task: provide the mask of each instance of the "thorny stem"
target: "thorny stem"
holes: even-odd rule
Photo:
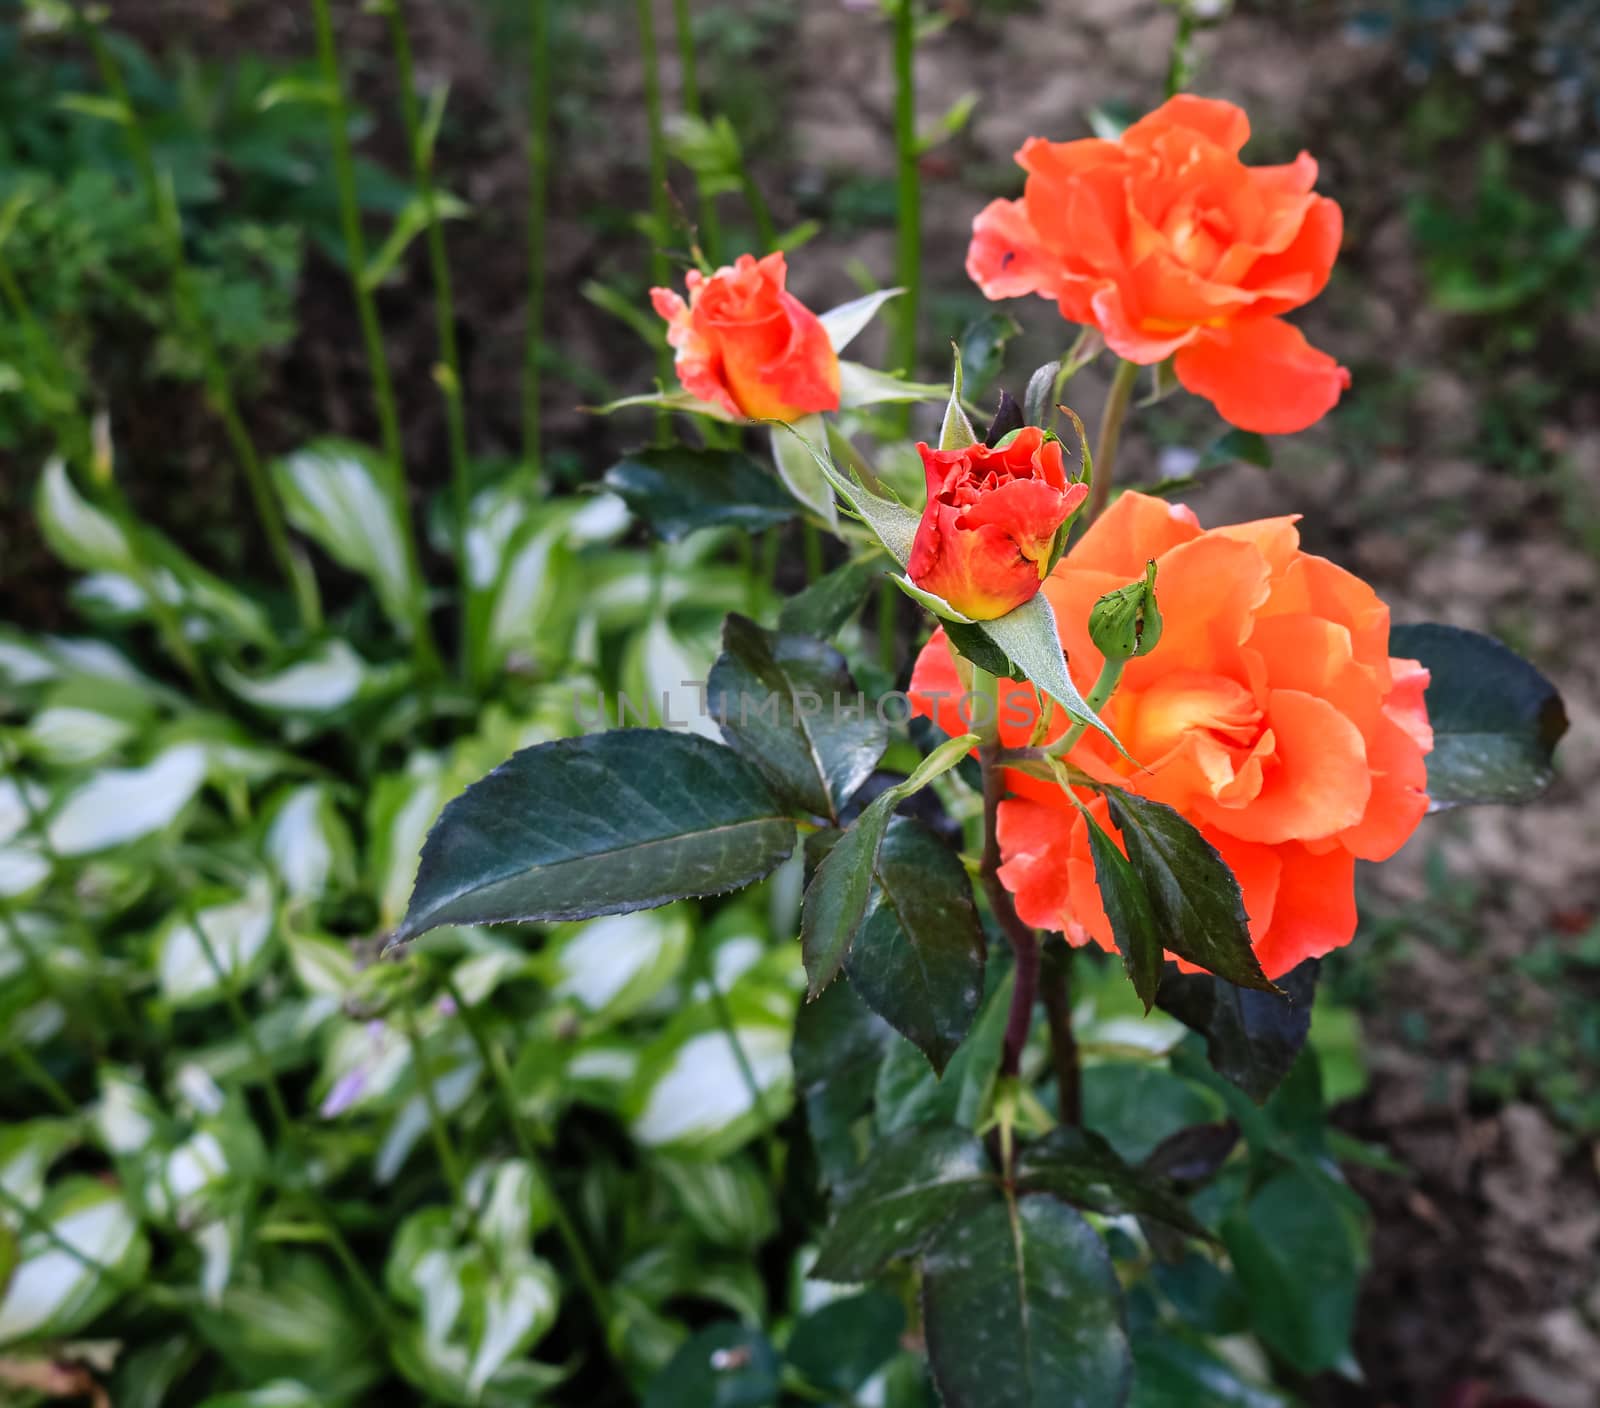
[[[564,1204],[525,1125],[503,1054],[490,1040],[475,1009],[470,1005],[453,977],[446,972],[442,981],[492,1080],[520,1154],[549,1193],[552,1220],[598,1322],[604,1343],[610,1346],[611,1318],[609,1296],[600,1280],[576,1224]]]
[[[421,580],[418,554],[406,490],[402,439],[387,354],[375,301],[366,277],[368,263],[349,136],[349,116],[328,0],[312,0],[318,61],[324,85],[342,236],[371,379],[385,466],[385,492],[398,527],[413,581]],[[412,610],[412,646],[420,674],[430,677],[440,674],[440,660],[432,637],[424,595],[419,591]]]
[[[998,874],[1001,861],[998,833],[998,808],[1005,791],[1004,771],[1000,759],[1001,748],[998,736],[999,681],[975,665],[972,680],[972,693],[987,700],[988,708],[976,717],[988,721],[979,755],[983,781],[983,849],[979,869],[980,879],[992,910],[1011,945],[1015,961],[1015,981],[1003,1044],[1000,1076],[1017,1076],[1032,1020],[1038,986],[1040,959],[1038,938],[1032,928],[1022,922]]]
[[[103,83],[122,110],[127,144],[158,229],[167,243],[175,308],[203,361],[206,390],[244,475],[269,549],[294,594],[302,624],[313,630],[321,624],[321,608],[309,560],[290,543],[281,507],[235,401],[231,382],[218,348],[195,299],[176,205],[157,168],[145,128],[131,100],[120,66],[93,20],[79,19]]]
[[[1072,1024],[1071,969],[1074,950],[1063,941],[1050,946],[1042,967],[1040,992],[1046,1010],[1052,1058],[1058,1093],[1058,1113],[1062,1123],[1072,1125],[1081,1124],[1081,1078],[1079,1052]]]
[[[530,103],[529,128],[528,282],[523,397],[523,454],[529,479],[537,483],[542,459],[541,434],[541,365],[545,279],[545,236],[549,159],[550,101],[550,72],[548,30],[549,0],[529,0],[531,25],[529,64]]]
[[[1107,505],[1114,478],[1115,464],[1123,425],[1139,368],[1134,362],[1120,361],[1107,394],[1093,454],[1094,474],[1084,519],[1085,523],[1093,523]]]
[[[426,228],[426,240],[435,299],[437,331],[442,366],[436,377],[444,397],[452,481],[452,502],[456,534],[457,569],[464,577],[467,571],[467,543],[471,480],[463,401],[464,393],[457,342],[452,280],[442,221],[438,213],[431,138],[425,139],[415,91],[412,51],[401,0],[390,0],[389,15],[405,129]],[[464,669],[471,643],[471,632],[463,626],[461,641]],[[463,589],[463,612],[471,594]]]

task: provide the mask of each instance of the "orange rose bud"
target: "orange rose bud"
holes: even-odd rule
[[[792,421],[811,413],[838,409],[840,381],[839,362],[827,333],[817,316],[785,290],[786,262],[780,251],[758,260],[747,254],[708,277],[695,270],[687,275],[688,302],[671,289],[656,287],[651,290],[653,308],[669,323],[668,341],[676,351],[675,366],[684,389],[739,419]]]
[[[1349,383],[1349,373],[1279,316],[1316,298],[1327,281],[1342,238],[1342,213],[1335,201],[1313,193],[1318,164],[1307,153],[1283,166],[1247,166],[1238,157],[1251,131],[1244,111],[1227,102],[1180,94],[1127,129],[1116,142],[1092,139],[1056,143],[1031,137],[1016,155],[1028,175],[1022,200],[995,200],[976,217],[966,270],[991,300],[1035,294],[1055,300],[1066,320],[1099,328],[1112,352],[1144,366],[1174,358],[1175,375],[1185,388],[1212,401],[1222,418],[1248,431],[1286,433],[1306,428],[1331,409]]]
[[[1026,427],[1000,449],[977,444],[950,450],[934,450],[924,443],[918,443],[927,479],[927,502],[912,548],[907,574],[913,584],[939,597],[972,620],[989,620],[1003,615],[1036,595],[1054,563],[1058,533],[1088,495],[1088,485],[1068,482],[1061,444],[1036,427]]]

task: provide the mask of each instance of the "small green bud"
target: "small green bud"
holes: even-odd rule
[[[1156,563],[1151,560],[1142,579],[1103,595],[1091,610],[1089,630],[1094,645],[1108,661],[1123,661],[1149,653],[1160,640],[1162,621],[1155,594]]]

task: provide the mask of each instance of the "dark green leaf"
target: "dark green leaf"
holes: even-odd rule
[[[984,433],[984,444],[992,449],[1002,438],[1025,427],[1021,407],[1007,390],[1001,389],[997,412]]]
[[[1319,965],[1318,959],[1305,961],[1280,980],[1281,994],[1244,989],[1210,974],[1182,973],[1173,965],[1162,978],[1157,998],[1160,1006],[1205,1038],[1209,1058],[1214,1069],[1247,1093],[1257,1104],[1265,1100],[1289,1072],[1308,1036]]]
[[[779,629],[786,633],[831,638],[860,607],[873,586],[890,567],[890,560],[880,552],[873,552],[844,563],[784,603],[779,612]]]
[[[895,806],[963,759],[978,739],[969,734],[947,739],[932,751],[905,781],[890,786],[861,811],[820,862],[804,893],[801,918],[802,955],[809,981],[808,995],[814,999],[835,977],[866,918],[879,846]]]
[[[603,483],[622,497],[631,511],[648,523],[658,536],[672,542],[700,529],[713,526],[737,526],[754,533],[787,521],[797,508],[779,480],[756,460],[739,451],[678,447],[643,449],[628,454],[606,471]]]
[[[1108,1063],[1090,1066],[1083,1071],[1082,1088],[1084,1123],[1104,1136],[1129,1164],[1143,1161],[1165,1140],[1184,1127],[1217,1119],[1224,1112],[1221,1100],[1208,1091],[1158,1066]]]
[[[989,674],[1009,678],[1014,673],[1012,664],[1003,651],[989,639],[979,626],[946,620],[941,623],[947,638],[957,651]]]
[[[1163,936],[1146,887],[1126,857],[1091,814],[1084,812],[1098,888],[1126,971],[1147,1013],[1155,1002],[1165,960]]]
[[[967,1034],[980,1003],[984,984],[985,944],[972,895],[971,881],[959,857],[923,826],[909,818],[894,817],[880,847],[865,920],[846,959],[846,976],[866,1003],[923,1052],[936,1071],[942,1071]]]
[[[1019,1190],[1048,1193],[1078,1208],[1109,1215],[1130,1213],[1155,1218],[1194,1236],[1209,1236],[1165,1178],[1127,1164],[1103,1138],[1088,1130],[1062,1125],[1026,1148],[1016,1166]]]
[[[1270,468],[1273,462],[1270,444],[1261,434],[1234,428],[1223,435],[1204,451],[1196,466],[1197,473],[1236,462],[1242,462],[1263,468]]]
[[[876,1124],[881,1134],[919,1125],[949,1122],[973,1129],[985,1109],[988,1095],[998,1070],[1015,972],[999,959],[989,963],[989,985],[980,1014],[968,1037],[949,1062],[942,1075],[935,1073],[914,1045],[901,1039],[892,1042],[879,1072],[876,1093]]]
[[[1055,381],[1063,368],[1060,360],[1044,364],[1034,371],[1026,384],[1023,405],[1024,424],[1042,427],[1051,409],[1050,400]]]
[[[1122,834],[1130,864],[1144,886],[1157,926],[1163,948],[1239,985],[1272,990],[1254,953],[1239,884],[1217,851],[1174,808],[1112,787],[1105,790],[1112,820]]]
[[[872,706],[863,701],[840,653],[812,637],[772,634],[742,615],[730,614],[723,625],[723,650],[707,678],[707,703],[725,737],[782,795],[813,814],[836,819],[840,808],[872,772],[888,743],[888,728]]]
[[[1235,1278],[1199,1250],[1191,1249],[1182,1257],[1172,1263],[1156,1262],[1152,1267],[1152,1275],[1163,1296],[1173,1305],[1186,1327],[1207,1335],[1232,1335],[1248,1328],[1248,1305]]]
[[[796,1018],[793,1053],[796,1086],[805,1103],[808,1129],[826,1182],[835,1186],[855,1170],[860,1160],[854,1124],[871,1111],[878,1071],[890,1042],[899,1042],[889,1025],[869,1010],[849,984],[834,984],[814,1002],[802,1004]]]
[[[1332,1369],[1349,1355],[1356,1299],[1365,1258],[1360,1228],[1345,1203],[1334,1194],[1324,1174],[1292,1167],[1276,1174],[1224,1222],[1223,1235],[1250,1306],[1253,1329],[1275,1350],[1306,1374]]]
[[[924,1257],[924,1320],[930,1360],[946,1408],[1120,1408],[1131,1390],[1132,1364],[1119,1285],[1106,1249],[1081,1215],[1052,1198],[1033,1196],[1014,1201],[997,1199],[946,1226]]]
[[[1144,1170],[1159,1174],[1179,1185],[1194,1185],[1206,1182],[1214,1176],[1238,1144],[1240,1133],[1238,1126],[1231,1120],[1192,1126],[1181,1130],[1163,1140],[1141,1165]]]
[[[768,1408],[778,1402],[780,1391],[780,1359],[772,1346],[758,1330],[728,1321],[707,1327],[683,1344],[648,1389],[643,1399],[644,1408]]]
[[[560,740],[520,751],[448,804],[426,839],[408,912],[395,940],[409,939],[439,925],[568,920],[658,906],[676,899],[727,892],[765,876],[790,854],[796,833],[758,773],[732,750],[696,736],[664,730],[635,729]]]
[[[873,888],[873,871],[893,806],[880,804],[892,794],[886,793],[869,807],[837,838],[817,868],[804,892],[801,916],[802,956],[808,978],[808,997],[814,999],[833,981],[864,924]]]
[[[930,1125],[883,1139],[861,1170],[837,1193],[835,1220],[823,1238],[816,1263],[810,1274],[814,1278],[845,1283],[862,1283],[879,1273],[891,1261],[908,1258],[922,1249],[943,1224],[959,1211],[963,1220],[974,1207],[999,1202],[998,1188],[980,1141],[966,1129]]]
[[[1018,322],[1008,314],[989,312],[979,316],[967,325],[960,335],[960,359],[964,376],[964,394],[974,402],[999,373],[1003,361],[1006,344],[1022,331]]]
[[[894,1297],[880,1291],[870,1291],[830,1302],[799,1321],[787,1345],[786,1360],[812,1385],[850,1398],[887,1361],[897,1353],[906,1321],[904,1306]]]
[[[1425,698],[1434,734],[1434,749],[1426,758],[1429,795],[1435,809],[1459,804],[1523,802],[1538,796],[1553,778],[1553,750],[1568,726],[1564,705],[1553,685],[1534,667],[1492,638],[1450,626],[1428,624],[1393,627],[1389,647],[1392,656],[1418,660],[1432,672]]]
[[[1163,1329],[1155,1328],[1134,1338],[1136,1373],[1131,1408],[1297,1408],[1297,1400],[1271,1387],[1251,1380],[1236,1366],[1200,1346]]]

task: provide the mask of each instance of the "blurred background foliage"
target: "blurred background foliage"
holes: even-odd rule
[[[40,10],[0,9],[0,255],[32,319],[0,319],[0,1007],[2,1032],[0,1391],[25,1404],[106,1387],[120,1404],[554,1403],[926,1405],[932,1395],[901,1299],[804,1281],[841,1153],[816,1137],[834,1094],[859,1130],[971,1110],[994,1070],[997,1031],[940,1084],[899,1038],[850,1046],[851,1015],[809,1009],[796,1047],[798,872],[784,870],[752,896],[525,934],[454,929],[430,936],[398,963],[376,961],[437,808],[517,747],[577,730],[596,694],[675,694],[709,667],[727,610],[766,614],[805,580],[798,532],[774,528],[754,545],[715,530],[651,548],[597,479],[651,421],[600,421],[576,409],[648,385],[663,343],[646,301],[653,243],[679,278],[691,220],[722,257],[783,242],[801,295],[818,308],[893,279],[898,212],[888,25],[878,4],[550,2],[542,12],[551,119],[545,223],[529,225],[534,7],[505,0],[408,5],[456,295],[469,511],[455,509],[427,233],[384,16],[336,6],[366,259],[352,261],[331,169],[325,91],[305,6],[119,2],[104,37],[180,221],[192,315],[175,308],[172,251],[90,52]],[[1210,475],[1193,500],[1207,520],[1304,509],[1308,545],[1350,561],[1409,619],[1431,614],[1498,633],[1559,679],[1577,723],[1564,782],[1540,817],[1446,822],[1371,887],[1362,938],[1326,964],[1311,1048],[1263,1111],[1217,1081],[1175,1023],[1140,1019],[1111,965],[1079,964],[1088,1123],[1135,1161],[1187,1123],[1237,1119],[1245,1136],[1193,1200],[1229,1253],[1164,1262],[1137,1226],[1112,1234],[1139,1347],[1140,1405],[1474,1403],[1516,1388],[1556,1408],[1592,1404],[1600,1345],[1593,1209],[1600,1099],[1594,803],[1596,664],[1580,648],[1600,627],[1600,355],[1595,228],[1600,198],[1600,38],[1584,0],[1245,0],[1203,10],[1194,84],[1252,109],[1255,161],[1314,151],[1348,219],[1347,249],[1312,332],[1357,371],[1355,390],[1319,433],[1282,448],[1270,473],[1207,454],[1218,428],[1190,403],[1146,407],[1126,464],[1135,480]],[[982,391],[1062,351],[1045,305],[996,312],[960,273],[970,215],[1017,184],[1009,153],[1028,130],[1063,138],[1147,109],[1160,94],[1176,12],[1155,0],[974,0],[919,9],[917,169],[923,184],[924,282],[915,374],[935,375],[956,338]],[[321,583],[322,628],[298,632],[217,404],[208,345]],[[383,457],[351,277],[381,317],[420,544],[412,560]],[[914,643],[903,613],[845,625],[840,642],[862,686],[889,688]],[[539,436],[529,443],[522,399],[530,235],[545,269]],[[642,17],[658,45],[671,202],[651,202]],[[415,650],[419,611],[465,666],[448,679]],[[976,800],[956,773],[939,789],[946,824],[969,822]],[[70,467],[43,467],[67,422],[82,452]],[[860,1056],[842,1094],[826,1080],[836,1052]],[[680,17],[694,45],[695,103],[678,52]]]

